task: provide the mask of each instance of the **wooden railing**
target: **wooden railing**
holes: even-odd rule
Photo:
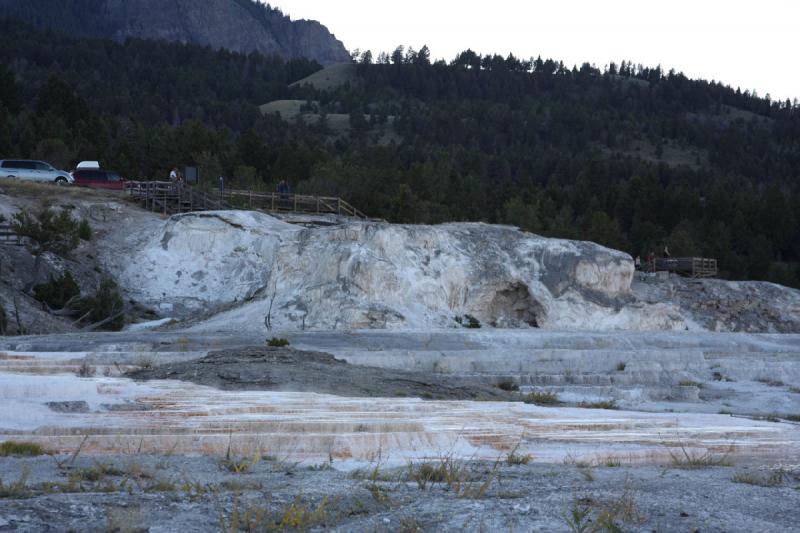
[[[148,181],[126,181],[124,185],[125,191],[132,197],[143,203],[144,207],[150,210],[167,214],[196,211],[231,209],[222,199],[208,192],[202,191],[180,182]]]
[[[149,210],[169,214],[193,211],[235,209],[254,209],[277,213],[332,214],[363,219],[367,219],[366,215],[341,198],[291,194],[272,192],[259,192],[248,190],[227,189],[222,191],[204,191],[180,182],[148,181],[127,181],[123,186],[129,195],[138,200]]]
[[[0,224],[0,243],[4,244],[17,245],[21,245],[22,241],[19,235],[14,231],[13,227],[9,224]]]
[[[233,206],[251,209],[259,209],[271,212],[286,212],[320,214],[333,214],[363,219],[368,218],[365,214],[341,198],[269,192],[259,192],[244,190],[227,189],[222,192],[222,199]]]
[[[718,273],[717,259],[689,257],[687,258],[660,258],[655,260],[655,267],[657,271],[668,271],[691,277],[698,278],[715,277]]]

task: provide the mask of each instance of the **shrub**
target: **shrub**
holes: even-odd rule
[[[479,320],[471,314],[466,314],[462,316],[456,316],[455,321],[460,325],[465,328],[473,329],[477,329],[481,328],[481,324]]]
[[[739,472],[732,477],[733,482],[753,485],[763,487],[777,487],[782,485],[786,474],[783,470],[776,470],[769,473],[751,472]]]
[[[517,453],[518,444],[514,449],[510,451],[505,460],[507,464],[512,466],[517,465],[526,465],[533,460],[533,455],[529,454],[522,455]]]
[[[533,404],[543,406],[552,406],[560,404],[557,394],[553,392],[538,391],[534,391],[523,397],[523,402],[527,404]]]
[[[4,307],[0,301],[0,335],[6,335],[8,328],[8,321],[6,313]]]
[[[287,339],[283,338],[272,337],[272,338],[267,341],[267,345],[271,347],[285,347],[290,345],[290,343]]]
[[[504,391],[511,392],[519,392],[519,385],[511,380],[505,380],[495,385],[500,389]]]
[[[78,230],[79,224],[73,219],[69,210],[65,209],[58,211],[48,208],[42,208],[34,216],[25,211],[14,214],[11,224],[15,233],[22,237],[27,237],[31,242],[33,255],[37,255],[47,251],[62,255],[67,253],[77,247],[79,241]]]
[[[87,378],[92,377],[96,374],[96,369],[87,362],[83,361],[76,371],[76,377]]]
[[[0,444],[0,456],[4,457],[9,456],[36,456],[43,455],[46,453],[44,449],[41,445],[35,443],[11,441],[5,441]]]
[[[38,281],[42,255],[48,251],[63,256],[76,248],[79,242],[78,231],[78,224],[72,217],[68,209],[57,211],[46,207],[41,209],[34,215],[24,211],[14,214],[11,224],[14,232],[21,237],[25,238],[25,243],[35,260],[33,268],[32,279],[26,287],[26,292],[30,290]]]
[[[88,315],[88,319],[93,323],[102,323],[101,328],[112,331],[119,331],[125,325],[124,303],[116,284],[111,279],[105,279],[101,283],[97,291],[94,296],[81,299],[78,305],[80,311],[82,315]]]
[[[579,405],[580,408],[593,409],[601,409],[614,410],[618,409],[617,405],[615,400],[605,400],[607,401],[589,402],[581,402]]]
[[[55,279],[51,274],[49,282],[39,284],[34,286],[34,296],[38,301],[46,303],[50,308],[57,309],[63,309],[69,301],[75,297],[80,295],[80,288],[69,271],[67,271],[59,277]]]
[[[81,221],[78,227],[78,235],[81,240],[87,241],[91,240],[92,236],[92,232],[91,227],[88,220],[84,218]]]

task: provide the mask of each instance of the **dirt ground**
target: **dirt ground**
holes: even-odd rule
[[[65,531],[387,531],[532,531],[785,532],[800,531],[797,514],[800,497],[800,471],[766,465],[701,466],[690,470],[670,464],[659,466],[636,466],[610,460],[605,464],[521,464],[525,459],[500,457],[496,463],[474,463],[443,460],[384,470],[379,461],[360,470],[340,471],[336,462],[317,465],[291,463],[266,455],[244,458],[127,455],[101,458],[77,457],[0,458],[0,531],[60,532]]]

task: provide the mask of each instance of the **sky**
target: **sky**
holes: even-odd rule
[[[271,0],[272,4],[294,19],[304,18],[318,20],[325,25],[351,50],[393,51],[400,44],[418,49],[427,44],[434,58],[452,59],[457,53],[468,48],[481,53],[513,54],[521,59],[540,56],[564,61],[569,66],[589,62],[601,67],[625,59],[648,66],[660,65],[666,70],[673,68],[691,77],[717,81],[775,99],[800,98],[800,0],[547,0],[436,1],[427,0]]]

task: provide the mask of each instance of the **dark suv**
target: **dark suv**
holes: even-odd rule
[[[111,171],[95,168],[86,168],[84,169],[76,169],[71,174],[74,179],[75,185],[94,188],[111,189],[124,189],[124,180],[118,173]]]

